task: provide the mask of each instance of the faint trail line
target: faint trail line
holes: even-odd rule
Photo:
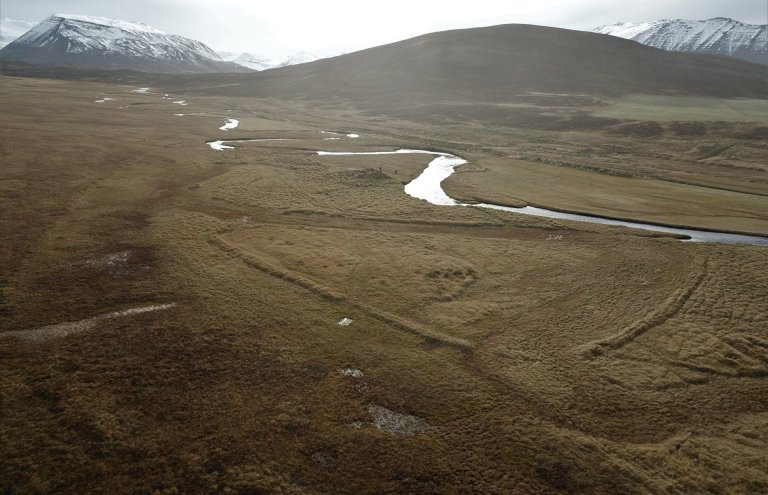
[[[213,236],[209,241],[223,251],[233,255],[247,265],[274,277],[291,283],[316,294],[334,303],[343,303],[351,306],[364,314],[399,330],[422,338],[430,342],[434,342],[466,352],[472,351],[475,346],[470,341],[440,333],[424,327],[418,323],[412,322],[362,303],[352,300],[348,297],[329,288],[285,269],[276,267],[250,253],[246,253],[236,245],[229,242],[217,236]]]
[[[675,291],[660,307],[643,318],[631,324],[615,334],[604,339],[594,341],[586,345],[587,355],[594,357],[601,355],[607,351],[618,349],[629,343],[650,330],[666,322],[679,312],[695,291],[699,288],[707,274],[707,261],[705,260],[697,274],[688,285]]]
[[[729,378],[759,378],[768,377],[768,369],[762,368],[746,368],[734,370],[721,370],[710,366],[691,363],[680,360],[672,360],[670,364],[690,370],[702,373],[716,375]]]
[[[713,158],[720,155],[725,152],[731,149],[735,146],[733,143],[728,145],[720,146],[698,158],[699,161],[708,159]]]
[[[168,309],[175,307],[176,303],[152,305],[123,310],[101,315],[87,319],[72,322],[68,322],[31,329],[16,331],[12,331],[0,333],[0,338],[5,337],[15,337],[26,341],[37,342],[45,341],[85,331],[94,327],[100,322],[121,317],[135,315]]]

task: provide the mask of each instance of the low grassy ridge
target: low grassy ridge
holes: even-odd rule
[[[764,212],[743,191],[763,188],[765,170],[745,165],[764,155],[760,143],[737,134],[756,126],[705,127],[704,136],[680,138],[664,123],[664,140],[616,135],[604,129],[535,130],[456,120],[437,127],[419,120],[386,118],[350,108],[320,108],[308,102],[184,96],[186,108],[162,99],[163,90],[141,96],[127,86],[3,78],[0,186],[0,380],[3,414],[0,423],[0,488],[7,493],[706,493],[762,493],[768,486],[768,366],[768,258],[760,247],[684,243],[626,229],[556,221],[464,207],[437,207],[404,195],[402,185],[427,164],[429,156],[317,157],[314,150],[436,148],[466,156],[472,164],[448,183],[448,189],[534,202],[572,204],[597,192],[648,219],[662,209],[670,221],[710,222],[710,211],[728,211],[738,228],[762,230]],[[40,341],[19,339],[13,332],[66,323],[93,322],[81,331]],[[235,150],[212,151],[205,140],[282,136],[296,141],[235,144]],[[712,140],[750,150],[750,156],[688,155]],[[730,192],[706,197],[684,179],[718,183],[723,175]],[[320,131],[360,131],[358,140],[322,141]],[[216,130],[228,117],[241,119],[241,128],[227,132]],[[654,153],[666,154],[667,170],[650,159]],[[620,209],[608,201],[597,206],[607,211]],[[688,199],[678,207],[668,194]]]

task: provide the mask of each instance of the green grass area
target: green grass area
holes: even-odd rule
[[[715,121],[738,122],[755,122],[768,123],[768,100],[741,98],[731,99],[696,97],[645,95],[630,95],[620,99],[609,107],[594,113],[595,116],[613,118],[660,121]]]

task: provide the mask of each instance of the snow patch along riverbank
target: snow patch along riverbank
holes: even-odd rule
[[[427,154],[437,156],[418,177],[405,186],[405,192],[410,196],[427,201],[433,204],[447,206],[460,204],[448,196],[441,188],[442,181],[451,175],[455,167],[467,163],[464,159],[445,153],[422,150],[402,149],[394,151],[364,152],[330,152],[320,151],[316,154],[323,156],[375,155],[408,154]]]
[[[224,141],[220,140],[216,141],[214,141],[206,143],[211,147],[211,149],[219,151],[223,151],[227,149],[234,149],[234,147],[232,146],[228,146],[224,144]]]
[[[220,130],[227,131],[234,129],[238,127],[240,123],[240,121],[236,119],[227,119],[227,120],[223,126],[219,128]]]

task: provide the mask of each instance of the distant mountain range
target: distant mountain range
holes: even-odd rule
[[[89,16],[60,14],[52,16],[38,24],[18,20],[4,19],[0,22],[0,59],[18,61],[39,65],[89,69],[122,69],[162,73],[246,72],[298,65],[324,58],[314,53],[303,51],[284,58],[270,58],[250,53],[216,52],[201,42],[175,35],[168,34],[144,24]],[[662,50],[725,55],[760,64],[768,64],[768,25],[750,25],[726,18],[715,18],[701,21],[662,20],[638,24],[620,23],[598,27],[593,32],[629,39]]]
[[[633,40],[649,46],[669,51],[676,51],[702,53],[731,56],[755,63],[768,64],[768,25],[750,25],[728,18],[715,18],[701,21],[689,20],[661,20],[637,24],[631,23],[620,23],[598,27],[593,32],[611,35]]]
[[[274,68],[300,64],[314,61],[324,57],[310,52],[302,51],[284,58],[269,58],[249,53],[217,52],[224,61],[230,61],[253,70],[259,71]]]
[[[48,66],[103,70],[133,70],[146,72],[171,73],[245,72],[249,70],[239,65],[224,61],[211,49],[203,43],[177,35],[169,34],[144,24],[90,16],[57,14],[50,17],[36,25],[0,50],[0,59]]]

